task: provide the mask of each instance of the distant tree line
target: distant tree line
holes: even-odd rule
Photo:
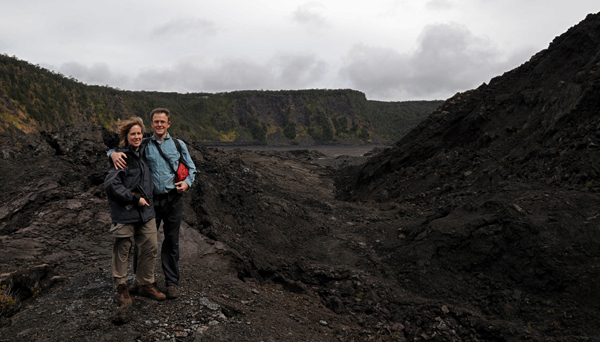
[[[199,141],[232,141],[241,136],[250,136],[253,141],[266,141],[271,133],[280,131],[281,135],[292,141],[303,135],[308,136],[317,141],[338,141],[351,137],[364,141],[372,140],[374,134],[392,141],[398,139],[442,103],[438,101],[383,102],[367,100],[363,92],[347,89],[328,90],[323,89],[266,91],[251,90],[222,93],[172,93],[148,91],[127,91],[104,86],[87,85],[72,78],[0,53],[0,131],[17,132],[26,132],[40,129],[45,130],[67,124],[87,122],[115,129],[119,120],[135,115],[148,120],[148,115],[152,109],[159,107],[170,108],[173,118],[171,132],[183,138]]]

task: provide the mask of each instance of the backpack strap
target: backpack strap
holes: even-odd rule
[[[181,154],[182,152],[182,150],[179,140],[173,137],[171,137],[173,140],[179,153]]]
[[[151,140],[152,141],[153,141],[159,152],[159,153],[165,160],[171,169],[174,174],[178,173],[174,169],[169,159],[164,153],[161,148],[159,143],[155,140],[153,140],[150,138],[146,138],[142,140],[142,144],[145,148]],[[189,169],[189,168],[186,164],[183,159],[182,149],[179,140],[171,136],[173,140],[180,155],[179,162],[183,164]]]
[[[189,169],[189,167],[185,162],[183,158],[182,149],[181,145],[180,140],[173,137],[171,137],[173,140],[179,153],[180,153],[180,157],[179,162],[183,164]]]
[[[169,159],[164,153],[161,148],[159,143],[155,140],[153,140],[154,143],[158,150],[160,155],[162,156],[169,166],[174,174],[178,173],[174,169]]]
[[[150,137],[145,137],[147,138],[143,138],[141,145],[142,146],[145,148],[148,144],[151,139]]]

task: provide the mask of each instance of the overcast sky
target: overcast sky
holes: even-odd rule
[[[584,19],[587,14],[600,11],[598,0],[337,0],[296,1],[292,0],[188,0],[154,1],[106,0],[102,1],[66,0],[0,0],[0,52],[75,78],[84,83],[104,85],[130,90],[153,90],[171,92],[218,92],[239,90],[322,89],[352,88],[366,93],[368,99],[393,101],[445,99],[460,91],[471,89],[527,61],[535,53],[546,48],[553,39]]]

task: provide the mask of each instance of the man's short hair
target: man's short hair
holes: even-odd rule
[[[150,115],[150,121],[153,122],[153,118],[155,114],[159,114],[162,113],[166,115],[169,122],[170,120],[170,112],[168,109],[164,108],[157,108],[153,110],[152,111]]]

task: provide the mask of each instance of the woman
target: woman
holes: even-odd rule
[[[126,281],[129,252],[133,243],[137,246],[137,262],[136,281],[139,286],[139,294],[147,296],[157,300],[163,300],[167,297],[157,289],[154,280],[154,271],[157,254],[157,233],[152,195],[153,191],[153,184],[151,172],[146,161],[143,157],[145,147],[142,142],[145,129],[142,119],[138,117],[133,117],[119,125],[120,142],[118,151],[126,154],[128,165],[122,169],[116,169],[110,160],[110,167],[104,183],[108,198],[112,222],[110,232],[115,238],[113,249],[112,267],[113,277],[113,283],[117,290],[117,300],[122,304],[131,304],[131,299]]]

